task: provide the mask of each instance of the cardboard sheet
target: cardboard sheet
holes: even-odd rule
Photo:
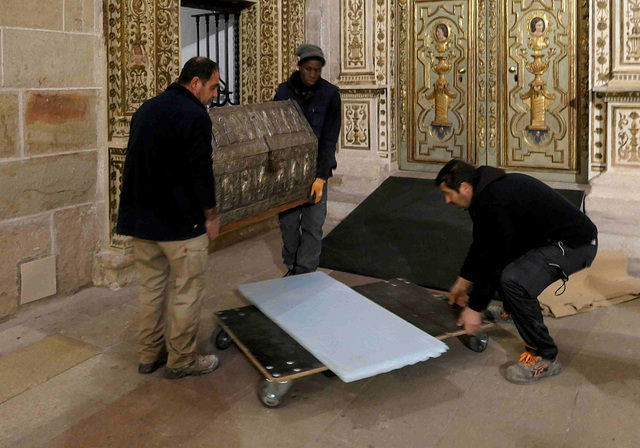
[[[561,280],[552,284],[540,295],[539,300],[545,314],[557,317],[561,317],[588,311],[604,306],[616,305],[640,297],[640,279],[629,276],[627,269],[627,259],[622,251],[606,251],[598,253],[591,267],[572,275],[566,285],[566,291],[560,296],[555,296],[555,292],[562,284]]]
[[[341,283],[321,272],[312,273],[243,285],[239,287],[241,293],[268,317],[345,382],[349,382],[369,377],[439,356],[449,349],[447,345],[419,329]]]

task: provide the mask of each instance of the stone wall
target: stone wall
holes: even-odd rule
[[[0,319],[10,316],[19,309],[25,282],[45,282],[46,272],[21,278],[21,267],[30,262],[53,256],[55,260],[55,295],[67,294],[91,282],[94,255],[100,242],[98,219],[104,208],[102,171],[106,122],[105,89],[105,62],[102,33],[102,0],[22,0],[1,2],[0,19],[0,255]]]

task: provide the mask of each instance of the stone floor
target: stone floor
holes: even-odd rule
[[[131,285],[116,291],[91,287],[71,297],[34,305],[0,326],[0,447],[363,447],[447,447],[506,448],[563,447],[567,448],[640,447],[640,300],[561,319],[548,318],[548,325],[560,346],[565,371],[559,376],[528,387],[507,383],[502,376],[507,366],[520,355],[522,344],[513,327],[504,324],[490,329],[490,345],[484,353],[471,352],[457,340],[449,340],[450,350],[442,357],[348,385],[337,378],[320,374],[297,380],[280,408],[268,410],[257,401],[256,391],[261,375],[235,346],[219,353],[211,342],[214,311],[247,304],[235,289],[239,284],[282,276],[284,270],[279,260],[280,240],[277,229],[212,254],[208,270],[208,296],[203,310],[199,344],[202,351],[218,354],[222,366],[210,375],[170,381],[162,378],[161,371],[145,376],[137,374],[136,333],[136,288]],[[350,286],[366,280],[356,276],[332,273]]]

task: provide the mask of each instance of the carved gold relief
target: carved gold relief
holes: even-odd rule
[[[640,0],[626,0],[626,9],[624,12],[625,18],[623,22],[624,26],[623,34],[626,39],[626,43],[624,53],[625,62],[636,63],[640,62]]]
[[[595,38],[594,41],[595,46],[594,50],[595,54],[594,61],[595,73],[594,85],[606,85],[609,79],[610,69],[610,44],[609,40],[610,32],[609,22],[610,8],[608,0],[595,0],[595,16],[594,20],[595,24],[594,33]]]
[[[530,73],[534,74],[534,79],[529,84],[530,88],[528,92],[520,94],[520,97],[530,110],[531,119],[529,124],[526,128],[529,133],[537,144],[539,144],[549,129],[546,125],[546,114],[548,108],[555,98],[555,95],[548,91],[546,87],[546,82],[542,79],[542,75],[546,72],[549,67],[550,58],[555,54],[555,48],[550,48],[546,56],[541,52],[549,46],[549,40],[547,35],[552,29],[545,14],[540,15],[534,14],[530,20],[525,21],[528,33],[532,36],[528,39],[528,47],[533,50],[532,61],[526,64],[526,68]],[[526,51],[523,47],[520,51],[525,62],[527,57]]]
[[[286,80],[297,67],[296,49],[304,40],[304,31],[305,27],[304,12],[305,0],[260,0],[259,2],[243,9],[240,15],[241,65],[240,71],[242,98],[242,104],[272,101],[278,84]]]
[[[344,36],[345,40],[343,49],[345,53],[346,68],[351,69],[364,69],[366,57],[365,42],[365,17],[366,9],[363,0],[346,0],[344,8],[345,22]]]
[[[616,166],[636,167],[640,167],[640,107],[613,107],[615,130],[612,134],[613,142],[613,157],[612,164]]]
[[[607,159],[606,143],[607,139],[606,133],[607,129],[606,122],[606,106],[603,98],[599,95],[595,95],[593,99],[591,125],[593,129],[591,143],[591,166],[593,171],[602,171],[606,169]]]
[[[619,0],[611,3],[611,15],[612,37],[611,44],[613,56],[609,86],[613,86],[622,85],[631,87],[635,87],[640,80],[640,0]]]
[[[369,102],[363,102],[343,101],[343,133],[342,131],[343,140],[341,147],[347,149],[370,149],[369,132],[369,117],[370,113],[369,109],[370,105]]]
[[[283,20],[282,41],[282,77],[286,78],[297,69],[297,62],[298,58],[295,54],[297,47],[305,41],[305,2],[300,0],[286,1],[282,2],[282,16]]]
[[[478,122],[476,140],[477,138],[477,149],[478,155],[484,155],[486,148],[485,149],[486,103],[485,97],[486,93],[486,39],[485,35],[486,31],[486,4],[485,0],[478,0],[478,19],[477,23],[478,35],[478,53],[477,78],[478,98],[477,105],[478,111],[477,118]]]
[[[489,0],[489,6],[488,10],[489,14],[488,45],[489,62],[488,63],[488,95],[487,99],[489,123],[488,124],[488,142],[489,152],[496,153],[497,129],[497,104],[498,98],[496,90],[498,82],[498,57],[497,53],[498,43],[498,24],[497,19],[498,9],[496,4],[496,0]]]
[[[272,101],[277,86],[281,80],[279,73],[279,27],[278,0],[260,0],[259,24],[260,34],[259,60],[258,71],[260,76],[258,101],[263,102]]]
[[[406,143],[407,141],[407,124],[408,102],[408,76],[407,67],[409,63],[407,53],[407,44],[408,28],[407,30],[408,17],[407,0],[398,0],[398,9],[399,13],[398,24],[398,76],[398,113],[400,125],[400,141]]]
[[[130,238],[117,234],[115,231],[117,220],[119,201],[119,197],[121,189],[123,172],[126,153],[126,148],[113,148],[108,148],[109,156],[108,158],[109,162],[108,181],[109,191],[109,216],[110,246],[122,249],[126,248]]]
[[[179,51],[178,32],[179,0],[107,0],[105,12],[106,19],[108,73],[108,131],[109,139],[128,136],[131,116],[144,101],[163,91],[177,76],[179,68]]]
[[[240,16],[240,25],[241,31],[240,35],[241,47],[241,100],[243,104],[252,104],[258,102],[258,61],[257,57],[258,25],[258,11],[260,6],[257,4],[243,10]]]
[[[451,44],[450,31],[446,22],[441,21],[435,23],[433,27],[433,35],[435,39],[433,44],[438,54],[434,59],[433,50],[428,50],[428,54],[431,61],[431,67],[434,72],[438,74],[438,78],[433,85],[433,90],[424,96],[427,100],[431,101],[435,109],[435,118],[430,124],[441,140],[448,133],[453,123],[448,121],[449,106],[452,100],[456,99],[458,94],[450,89],[445,74],[450,71],[452,66],[451,60],[454,56],[454,52],[450,51],[446,53]],[[429,45],[431,36],[427,36],[427,45]]]
[[[387,0],[376,0],[375,27],[375,43],[374,47],[375,61],[376,80],[378,83],[382,83],[386,82],[387,76],[387,59],[386,55],[387,49]]]

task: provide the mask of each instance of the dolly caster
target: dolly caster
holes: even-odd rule
[[[468,336],[463,336],[463,343],[470,349],[476,352],[482,352],[486,349],[488,345],[489,337],[485,330],[481,330],[481,331],[474,335]]]
[[[283,396],[288,392],[292,384],[292,381],[278,382],[272,381],[266,378],[258,389],[258,397],[261,403],[265,406],[271,408],[277,407],[281,404]]]
[[[221,327],[214,334],[214,342],[216,347],[220,350],[225,350],[229,348],[233,344],[233,340],[229,336]]]

